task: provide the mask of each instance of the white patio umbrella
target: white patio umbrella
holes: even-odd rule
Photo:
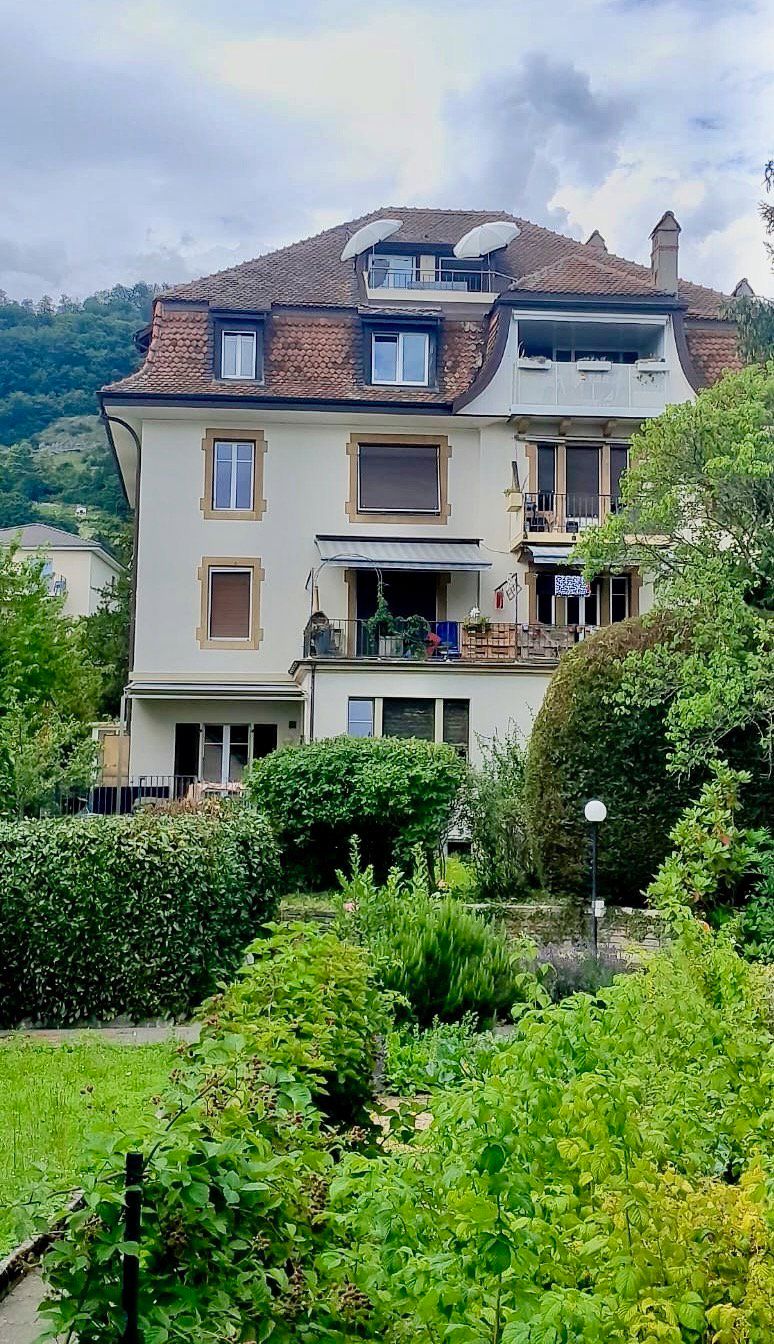
[[[353,234],[346,244],[341,255],[341,260],[345,261],[355,257],[394,234],[402,226],[402,220],[381,218],[364,225]]]
[[[473,228],[460,239],[454,248],[454,256],[460,259],[470,259],[482,257],[493,251],[506,246],[521,233],[519,227],[510,221],[492,221]]]

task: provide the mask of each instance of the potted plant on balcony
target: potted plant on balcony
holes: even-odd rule
[[[428,657],[428,642],[430,634],[430,624],[425,618],[415,614],[405,619],[402,623],[402,632],[405,654],[414,658]]]
[[[487,617],[483,615],[478,607],[473,607],[463,623],[463,628],[467,633],[477,635],[484,635],[488,634],[491,627],[491,623]]]
[[[367,638],[367,648],[369,653],[377,652],[379,657],[401,657],[403,650],[403,640],[398,630],[397,624],[384,595],[383,587],[380,585],[377,592],[377,601],[375,613],[364,621],[364,628]]]

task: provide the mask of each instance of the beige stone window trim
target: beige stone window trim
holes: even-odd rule
[[[381,525],[420,522],[433,525],[445,525],[452,511],[448,498],[448,466],[452,451],[447,435],[376,434],[363,432],[350,435],[346,449],[349,460],[349,496],[345,507],[348,521]],[[359,448],[361,444],[379,444],[401,446],[428,445],[438,448],[439,486],[439,497],[440,505],[438,513],[412,512],[389,513],[370,510],[363,512],[358,509],[358,470]]]
[[[201,444],[204,457],[204,493],[199,503],[204,519],[260,521],[266,509],[266,501],[263,497],[264,469],[264,458],[267,451],[267,444],[264,430],[254,429],[240,433],[232,427],[226,430],[207,429]],[[240,509],[216,509],[213,504],[214,492],[214,462],[216,442],[241,443],[252,443],[254,447],[253,455],[252,508],[248,510]]]
[[[264,633],[260,626],[260,608],[261,586],[266,574],[258,557],[228,557],[204,556],[197,571],[197,576],[200,586],[200,624],[196,631],[197,641],[201,649],[217,649],[241,651],[258,649]],[[209,622],[210,572],[232,568],[251,572],[251,602],[250,637],[246,639],[213,639],[209,637]]]

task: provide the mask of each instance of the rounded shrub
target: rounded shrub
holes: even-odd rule
[[[384,875],[394,860],[406,861],[415,845],[429,852],[437,849],[445,835],[466,774],[466,765],[452,747],[413,739],[361,739],[343,736],[303,745],[285,747],[254,763],[246,778],[246,794],[268,815],[283,851],[283,871],[286,884],[320,888],[334,884],[336,871],[347,864],[350,842],[357,835],[364,861]]]
[[[607,805],[607,817],[599,832],[600,895],[617,904],[642,904],[643,893],[670,848],[669,835],[677,819],[708,777],[706,772],[680,776],[668,770],[669,745],[664,728],[665,706],[621,703],[625,660],[665,642],[690,638],[668,613],[625,621],[603,629],[565,654],[550,684],[535,723],[527,754],[524,799],[530,847],[542,885],[555,896],[585,897],[589,886],[589,835],[583,812],[586,800],[599,796]],[[762,764],[744,793],[743,821],[754,822],[769,813],[774,795],[774,781]],[[756,728],[724,743],[729,762],[743,765],[760,760]]]
[[[243,949],[274,910],[279,877],[279,851],[266,820],[250,807],[230,807],[166,814],[151,809],[129,817],[87,817],[0,823],[0,1022],[12,1026],[24,1020],[56,1024],[127,1016],[133,1019],[185,1014],[240,962]]]
[[[670,634],[668,623],[634,619],[605,628],[564,655],[552,679],[534,725],[527,755],[525,785],[525,806],[532,854],[543,886],[554,895],[582,896],[588,892],[589,840],[583,809],[588,798],[600,797],[609,813],[599,835],[599,872],[601,893],[609,900],[624,904],[641,902],[641,893],[667,852],[669,832],[690,795],[690,789],[667,772],[668,747],[665,736],[663,710],[659,707],[628,707],[625,713],[616,712],[615,697],[620,688],[626,655],[650,648]]]

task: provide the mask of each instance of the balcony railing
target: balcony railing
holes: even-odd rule
[[[429,662],[436,666],[458,662],[476,662],[516,663],[535,660],[556,661],[561,654],[592,632],[595,627],[532,625],[504,622],[486,622],[472,627],[461,621],[425,621],[421,618],[412,617],[402,621],[396,618],[393,631],[375,632],[367,620],[333,620],[306,631],[304,637],[304,657],[322,660],[372,660],[396,663]]]
[[[403,270],[390,270],[377,266],[371,266],[367,272],[367,283],[369,290],[384,289],[392,291],[441,291],[487,293],[495,292],[498,287],[496,280],[498,273],[490,270],[478,271],[441,267],[434,272],[419,269]]]
[[[669,398],[669,372],[664,362],[643,360],[633,364],[618,364],[604,360],[550,361],[523,357],[517,362],[514,401],[517,406],[555,407],[567,410],[574,408],[606,410],[611,408],[662,411]]]
[[[198,803],[208,797],[225,797],[242,791],[239,782],[221,783],[205,781],[196,775],[160,774],[149,774],[125,778],[115,784],[102,784],[64,796],[59,809],[65,814],[124,815],[142,808],[174,800]]]
[[[590,527],[595,526],[618,508],[619,496],[592,494],[558,493],[550,491],[524,493],[524,530],[526,534],[553,533],[576,534]]]

